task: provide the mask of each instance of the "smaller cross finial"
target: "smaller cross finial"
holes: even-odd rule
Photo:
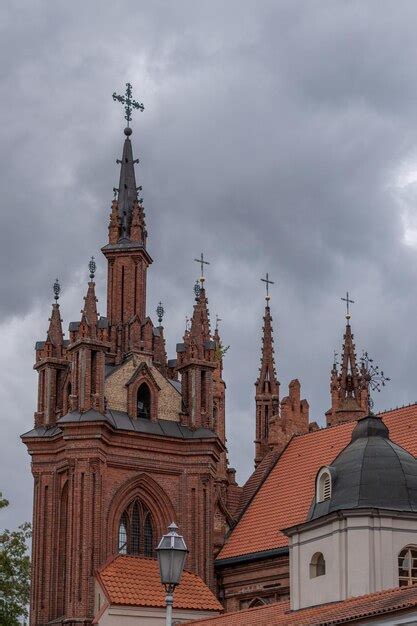
[[[162,323],[163,318],[165,311],[161,301],[160,303],[159,301],[158,307],[157,305],[156,311],[158,318],[159,325],[163,324]]]
[[[216,313],[216,320],[215,329],[218,330],[219,326],[219,322],[223,321],[222,320],[222,318],[220,318]]]
[[[89,274],[91,281],[93,280],[95,275],[96,269],[96,264],[94,256],[92,256],[90,260],[88,265],[90,274]]]
[[[200,264],[201,269],[201,273],[200,280],[201,286],[202,288],[205,280],[204,273],[204,265],[208,265],[211,263],[205,260],[204,259],[204,255],[205,254],[201,253],[200,258],[195,258],[194,261]]]
[[[349,294],[350,293],[346,292],[346,298],[341,297],[343,298],[340,299],[346,303],[346,318],[349,322],[350,316],[350,311],[349,304],[353,304],[354,302],[353,300],[349,299]]]
[[[270,300],[269,291],[269,285],[273,285],[275,281],[271,281],[269,278],[269,273],[267,272],[265,278],[261,278],[261,281],[265,283],[266,287],[266,300],[267,302]]]
[[[58,278],[56,278],[54,283],[53,286],[54,298],[57,303],[58,300],[60,295],[61,289],[61,287]]]
[[[129,124],[132,119],[132,113],[133,109],[141,110],[139,111],[144,112],[144,105],[138,102],[132,98],[132,86],[130,83],[126,83],[126,91],[124,96],[119,95],[114,92],[112,96],[114,101],[117,101],[125,105],[125,118],[127,122],[127,128],[130,128]],[[131,134],[131,129],[130,132],[125,134]]]

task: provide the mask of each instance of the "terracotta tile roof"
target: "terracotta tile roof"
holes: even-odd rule
[[[239,507],[239,512],[243,511],[250,501],[263,481],[269,473],[276,462],[280,455],[280,452],[271,449],[265,456],[243,486],[240,498]]]
[[[356,422],[326,428],[294,437],[286,448],[228,538],[218,556],[218,560],[285,547],[289,544],[281,530],[305,521],[314,493],[314,486],[316,474],[320,467],[330,463],[350,441],[352,430]],[[381,416],[389,429],[391,439],[417,457],[417,403],[409,406],[385,412]]]
[[[102,567],[97,573],[97,577],[110,604],[136,606],[165,607],[165,592],[160,582],[158,563],[156,559],[122,555],[118,555]],[[176,590],[174,596],[174,608],[195,610],[222,611],[223,608],[214,595],[198,575],[184,570],[181,583]]]
[[[201,626],[299,626],[329,626],[348,623],[355,621],[410,609],[417,608],[417,586],[412,586],[392,589],[347,600],[294,611],[290,610],[288,601],[281,602],[243,611],[228,613],[222,616],[190,622],[189,626],[195,624]]]

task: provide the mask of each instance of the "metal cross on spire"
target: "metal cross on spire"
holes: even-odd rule
[[[353,304],[354,302],[353,300],[349,299],[349,294],[350,293],[346,292],[346,298],[341,298],[342,301],[346,302],[346,319],[349,320],[350,318],[350,313],[349,304]]]
[[[275,281],[271,281],[269,278],[269,273],[267,272],[265,278],[261,278],[261,281],[265,283],[266,285],[266,300],[268,301],[270,300],[269,291],[269,285],[273,285]]]
[[[204,279],[205,281],[204,274],[204,265],[208,265],[211,263],[209,262],[204,260],[204,255],[202,252],[199,259],[195,258],[194,261],[200,264],[201,270],[201,274],[200,279],[201,287],[203,287]]]
[[[129,124],[132,119],[132,113],[133,109],[137,109],[143,112],[144,108],[143,104],[138,102],[132,98],[132,86],[130,83],[126,83],[126,91],[124,96],[119,95],[114,92],[112,96],[114,101],[117,101],[125,105],[125,118],[127,122],[127,126],[129,129]]]

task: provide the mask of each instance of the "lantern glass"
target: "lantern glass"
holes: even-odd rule
[[[183,537],[177,534],[177,528],[175,524],[169,526],[169,533],[163,536],[156,550],[157,554],[160,572],[161,582],[165,587],[175,587],[180,583],[182,572],[184,568],[185,561],[188,550]]]

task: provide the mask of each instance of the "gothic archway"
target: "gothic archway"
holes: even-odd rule
[[[143,547],[143,554],[145,550],[145,537],[147,537],[147,551],[152,540],[155,545],[166,530],[168,524],[172,521],[178,522],[177,516],[168,495],[156,481],[146,474],[142,474],[131,479],[122,485],[113,498],[109,508],[108,521],[108,527],[109,531],[107,552],[109,556],[119,552],[126,542],[125,553],[129,553],[129,532],[132,532],[131,522],[134,511],[130,508],[134,502],[138,502],[142,508],[135,515],[135,520],[139,518],[139,525],[143,530],[143,539],[138,541]],[[141,512],[143,516],[141,522]]]

